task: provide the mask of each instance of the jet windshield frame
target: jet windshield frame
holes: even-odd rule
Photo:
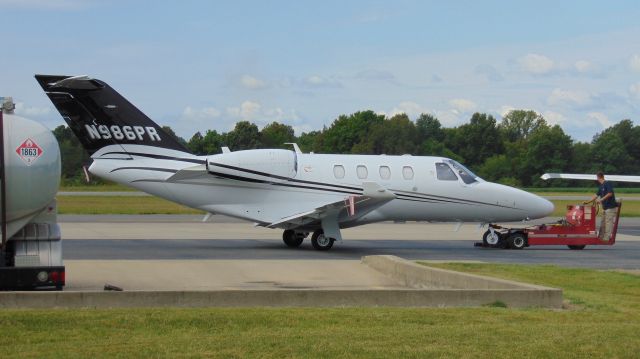
[[[483,182],[484,180],[460,163],[454,160],[447,159],[442,162],[447,163],[454,171],[457,175],[465,184],[469,185],[480,182]]]

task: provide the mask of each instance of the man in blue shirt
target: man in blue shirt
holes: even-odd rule
[[[591,200],[584,203],[596,201],[602,205],[603,213],[599,234],[599,238],[603,241],[609,241],[611,236],[617,211],[617,204],[612,184],[605,180],[603,172],[598,172],[596,175],[598,184],[598,190]]]

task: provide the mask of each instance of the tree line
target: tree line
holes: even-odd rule
[[[164,130],[196,154],[200,155],[220,153],[223,145],[234,151],[258,148],[292,148],[286,142],[296,142],[304,152],[348,154],[428,155],[449,157],[462,163],[486,180],[516,186],[530,187],[565,186],[574,184],[568,181],[543,181],[538,177],[545,172],[594,173],[601,170],[606,173],[631,174],[640,172],[640,126],[635,126],[631,120],[626,119],[594,135],[591,142],[574,141],[559,125],[551,125],[536,111],[513,110],[498,121],[491,115],[484,113],[474,113],[466,124],[445,129],[437,118],[430,114],[421,114],[414,122],[405,114],[387,116],[370,111],[362,111],[347,115],[341,115],[328,127],[296,136],[291,126],[276,122],[271,123],[260,130],[256,124],[246,121],[237,122],[233,130],[225,133],[209,130],[204,133],[196,132],[188,141],[176,135],[170,127],[164,126]],[[82,165],[91,161],[68,126],[59,126],[53,132],[59,142],[62,156],[62,171],[63,181],[70,183],[83,181]]]

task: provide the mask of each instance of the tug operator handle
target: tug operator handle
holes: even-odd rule
[[[586,205],[592,203],[595,205],[596,209],[595,215],[597,216],[599,214],[603,199],[596,196],[594,196],[591,200],[585,201],[582,202],[583,205]]]

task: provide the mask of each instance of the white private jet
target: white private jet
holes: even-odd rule
[[[546,173],[541,176],[541,179],[545,180],[554,179],[566,179],[585,180],[589,180],[596,181],[596,174],[580,174],[558,173]],[[610,181],[623,182],[640,183],[640,176],[624,175],[611,175],[605,174],[605,178]]]
[[[303,154],[294,143],[294,150],[262,149],[231,152],[225,147],[220,155],[196,156],[168,135],[155,123],[104,82],[85,76],[61,76],[35,75],[37,80],[94,161],[88,170],[96,175],[181,204],[210,213],[218,213],[254,222],[259,226],[284,229],[283,240],[287,246],[298,247],[312,231],[311,245],[318,250],[329,250],[335,241],[342,240],[340,229],[381,221],[421,221],[494,223],[500,221],[518,221],[544,217],[554,210],[553,204],[546,199],[514,188],[484,181],[456,161],[440,157],[367,155]]]

